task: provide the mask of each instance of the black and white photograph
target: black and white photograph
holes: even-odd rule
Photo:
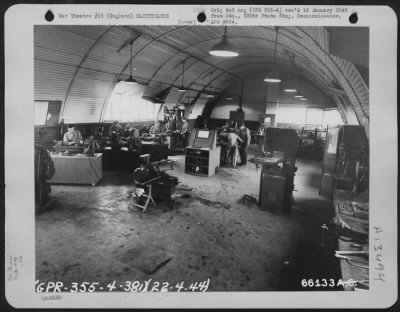
[[[389,277],[377,253],[380,232],[389,233],[371,219],[372,211],[384,210],[384,206],[374,207],[371,202],[374,156],[370,140],[377,132],[370,123],[370,117],[380,103],[371,103],[371,61],[371,27],[351,21],[345,26],[317,25],[233,23],[239,8],[221,8],[194,11],[194,22],[182,15],[180,23],[120,23],[130,18],[131,9],[119,14],[98,10],[67,13],[74,22],[62,23],[62,13],[56,9],[45,11],[46,22],[32,26],[32,96],[30,143],[34,150],[26,155],[31,170],[24,183],[34,185],[29,196],[33,246],[32,273],[34,285],[32,291],[42,296],[42,301],[58,301],[66,294],[81,293],[91,294],[176,293],[308,293],[364,294],[371,291],[371,284]],[[12,280],[13,268],[22,267],[22,257],[6,257],[6,279]],[[86,24],[84,20],[105,18],[118,22]],[[244,13],[275,14],[265,8]],[[326,10],[314,14],[335,14]],[[311,14],[311,9],[296,14]]]

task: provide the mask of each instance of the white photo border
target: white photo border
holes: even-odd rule
[[[16,257],[19,262],[19,279],[6,282],[6,298],[11,306],[21,308],[221,308],[387,308],[397,301],[397,111],[397,16],[389,6],[345,6],[352,12],[357,12],[359,19],[356,27],[369,27],[370,31],[370,165],[370,272],[371,286],[369,291],[359,292],[218,292],[194,293],[62,293],[60,300],[42,300],[42,294],[35,292],[35,225],[34,192],[34,168],[33,101],[34,97],[33,32],[35,25],[47,25],[44,16],[47,10],[69,14],[75,12],[117,12],[129,11],[164,14],[168,14],[168,19],[112,20],[108,21],[89,19],[55,19],[50,25],[111,25],[149,24],[176,25],[183,16],[193,16],[195,25],[208,25],[207,21],[201,24],[195,20],[198,13],[213,7],[235,7],[235,5],[90,5],[18,4],[9,8],[5,14],[5,207],[5,269]],[[303,26],[352,26],[346,18],[339,19],[263,20],[262,25]],[[374,281],[376,262],[373,242],[378,239],[383,242],[382,256],[384,260],[386,282]],[[246,22],[240,21],[239,25],[260,25],[259,21],[250,20]]]

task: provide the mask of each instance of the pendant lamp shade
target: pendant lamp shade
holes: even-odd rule
[[[281,81],[281,79],[279,73],[276,71],[271,71],[264,79],[265,82],[272,83],[280,83]]]
[[[281,81],[281,79],[279,73],[276,69],[273,69],[264,79],[264,81],[270,83],[280,83]],[[273,67],[276,67],[276,57],[277,47],[278,33],[279,29],[280,28],[276,27],[276,32],[275,45],[273,63]]]
[[[224,34],[221,40],[221,41],[214,45],[212,47],[209,51],[209,54],[212,55],[222,57],[235,57],[239,55],[239,53],[235,47],[230,43],[228,38],[226,34],[227,29],[226,25],[225,27]]]
[[[285,80],[284,87],[283,91],[286,93],[297,93],[299,85],[298,84],[298,80],[297,82],[295,78]],[[292,58],[292,62],[295,68],[296,68],[295,59],[295,55],[293,55]],[[290,59],[290,56],[289,57]]]
[[[298,88],[296,87],[294,82],[292,81],[294,80],[288,80],[290,81],[285,81],[284,87],[283,91],[286,93],[296,93]]]
[[[151,94],[146,94],[142,96],[142,99],[144,99],[157,104],[161,104],[165,103],[166,98],[170,92],[170,87],[167,88],[162,90],[153,95]]]

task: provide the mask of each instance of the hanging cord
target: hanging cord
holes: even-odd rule
[[[274,66],[276,61],[277,43],[278,35],[279,27],[275,27],[276,31],[275,47],[274,52]]]
[[[184,60],[182,64],[183,66],[182,82],[182,87],[184,83],[184,79],[185,67],[185,61]]]
[[[299,92],[298,92],[301,96],[302,94],[302,81],[300,77],[300,75],[298,79],[299,79]]]
[[[130,58],[131,56],[130,61],[130,76],[132,79],[132,48],[133,42],[131,42],[130,47]]]

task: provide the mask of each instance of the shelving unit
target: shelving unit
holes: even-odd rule
[[[320,195],[328,197],[332,197],[333,192],[338,189],[350,191],[362,191],[368,188],[369,154],[369,150],[368,141],[363,127],[354,125],[346,125],[342,126],[334,127],[328,129],[327,141],[323,160],[322,175],[320,187]]]
[[[202,129],[193,128],[191,132],[189,139],[188,145],[185,150],[185,173],[203,176],[212,176],[218,171],[220,163],[221,146],[216,146],[216,130]]]
[[[219,167],[221,149],[219,146],[214,149],[206,149],[190,148],[186,148],[185,159],[185,173],[187,173],[202,176],[212,176],[218,171]]]

